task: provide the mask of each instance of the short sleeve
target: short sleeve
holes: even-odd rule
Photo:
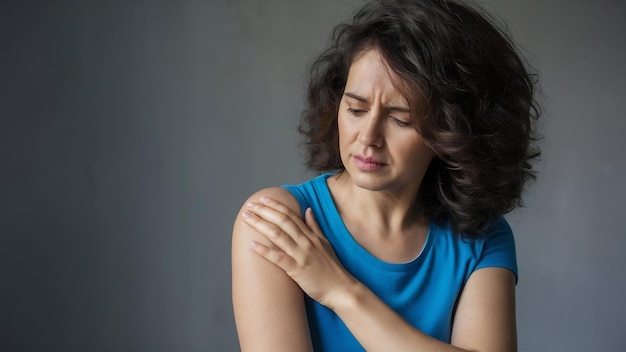
[[[296,199],[300,205],[301,213],[302,218],[304,218],[304,214],[306,210],[309,206],[307,200],[306,200],[304,195],[301,191],[297,186],[287,185],[282,185],[281,187],[289,191]]]
[[[509,269],[513,272],[517,283],[518,279],[518,272],[514,237],[511,228],[504,218],[498,218],[493,224],[484,244],[481,256],[474,270],[489,267],[500,267]]]

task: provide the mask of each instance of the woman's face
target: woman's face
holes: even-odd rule
[[[407,100],[394,84],[397,80],[377,49],[370,49],[357,56],[350,68],[344,92],[339,106],[338,119],[339,142],[341,158],[346,171],[350,176],[354,184],[362,188],[379,191],[387,191],[398,194],[416,194],[424,174],[435,153],[425,144],[414,123],[417,119],[412,114]]]

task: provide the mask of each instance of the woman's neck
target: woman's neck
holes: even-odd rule
[[[345,221],[352,223],[358,223],[368,228],[374,229],[376,233],[386,236],[395,236],[413,232],[416,227],[427,226],[428,221],[423,215],[422,209],[417,198],[417,188],[413,191],[396,192],[388,191],[373,191],[358,187],[350,180],[350,175],[345,172],[342,172],[327,179],[327,183],[340,214]]]
[[[327,183],[337,209],[346,227],[356,242],[371,254],[381,260],[392,263],[406,263],[416,258],[422,250],[426,240],[429,228],[428,221],[422,214],[421,209],[417,204],[416,197],[404,197],[392,192],[378,191],[373,191],[357,187],[352,183],[347,174],[340,174],[327,179]]]

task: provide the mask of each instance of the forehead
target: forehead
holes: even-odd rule
[[[402,89],[401,89],[403,82],[391,68],[382,55],[377,49],[367,49],[359,53],[355,56],[349,69],[345,90],[365,97],[369,99],[379,97],[383,99],[386,103],[390,103],[408,105],[408,102]]]

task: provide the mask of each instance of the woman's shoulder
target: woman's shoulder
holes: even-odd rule
[[[256,230],[256,229],[246,223],[243,216],[248,212],[248,203],[257,203],[262,202],[262,198],[267,198],[272,199],[281,203],[295,213],[299,214],[300,210],[300,206],[296,198],[287,190],[281,187],[267,187],[259,190],[249,196],[243,203],[235,219],[232,234],[232,258],[234,262],[245,262],[250,260],[258,262],[260,258],[249,249],[249,244],[255,241],[270,247],[274,245]]]
[[[260,202],[263,197],[277,201],[289,208],[293,212],[302,216],[305,209],[309,207],[314,208],[318,208],[330,198],[328,188],[326,184],[326,179],[333,174],[323,174],[309,179],[299,184],[290,184],[279,186],[264,188],[259,190],[252,194],[243,202],[235,224],[236,229],[238,223],[243,223],[241,216],[246,210],[248,202]]]
[[[329,177],[333,176],[333,173],[324,173],[313,177],[300,183],[292,184],[287,184],[282,186],[283,188],[292,189],[318,188],[323,188],[327,187],[326,181]]]
[[[469,233],[459,232],[455,230],[453,225],[450,220],[440,220],[442,221],[433,220],[431,225],[437,228],[437,232],[441,235],[445,234],[447,237],[456,241],[468,243],[480,242],[484,242],[499,236],[512,236],[512,230],[507,220],[502,216],[490,220],[478,233]]]
[[[500,217],[492,220],[479,234],[467,234],[454,231],[450,223],[446,222],[442,224],[431,223],[431,232],[435,233],[435,237],[437,245],[450,247],[471,256],[481,256],[487,251],[497,248],[506,248],[507,251],[514,251],[515,242],[512,229],[504,217]]]
[[[254,193],[248,197],[244,203],[242,208],[245,208],[247,203],[252,202],[259,202],[261,198],[269,198],[277,201],[283,204],[289,208],[296,213],[300,213],[300,204],[292,192],[290,192],[287,188],[283,187],[279,187],[270,187],[259,190]]]

